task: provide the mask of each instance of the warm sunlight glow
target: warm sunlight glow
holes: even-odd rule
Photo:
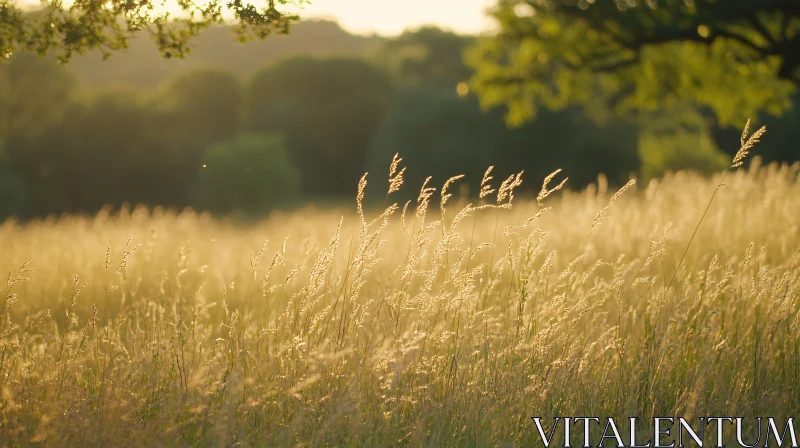
[[[407,29],[431,24],[462,33],[478,33],[489,29],[491,22],[486,16],[486,9],[494,4],[493,0],[373,0],[316,0],[300,4],[279,6],[280,10],[298,13],[302,19],[334,19],[350,32],[365,34],[375,33],[385,35],[396,35]],[[160,2],[154,2],[154,13],[165,11],[180,12],[177,3],[171,0]],[[39,1],[22,0],[23,4],[29,5],[33,8],[38,7]],[[75,0],[66,0],[62,2],[64,7],[70,7]],[[262,7],[262,2],[252,1],[255,6]],[[198,5],[204,3],[197,0]],[[225,16],[227,11],[222,11]]]
[[[476,33],[487,29],[490,23],[485,14],[485,9],[495,3],[491,0],[379,0],[316,0],[302,9],[301,16],[307,18],[320,18],[325,17],[337,19],[343,27],[350,31],[360,33],[376,33],[388,35],[397,34],[408,28],[412,28],[427,24],[435,24],[461,33]]]

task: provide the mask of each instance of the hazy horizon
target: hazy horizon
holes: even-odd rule
[[[302,6],[284,5],[282,11],[299,13],[301,20],[327,19],[336,21],[347,31],[354,34],[377,34],[385,36],[392,36],[400,34],[405,30],[427,25],[433,25],[462,34],[475,34],[491,29],[491,22],[485,14],[486,9],[495,4],[495,0],[383,0],[379,2],[372,0],[313,0]],[[31,0],[23,0],[20,2],[34,8],[38,2]],[[67,0],[62,3],[66,7],[72,4],[73,0]]]
[[[367,34],[396,35],[407,29],[427,25],[434,25],[460,33],[471,34],[479,33],[490,28],[491,23],[485,13],[486,9],[494,4],[495,0],[408,0],[400,1],[386,0],[379,2],[372,0],[315,0],[302,8],[299,12],[302,19],[329,19],[337,21],[343,28],[352,33]]]

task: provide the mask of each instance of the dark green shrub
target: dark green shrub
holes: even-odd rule
[[[288,203],[295,199],[300,190],[300,177],[297,170],[289,159],[281,137],[274,134],[240,134],[230,140],[218,143],[210,147],[205,156],[192,192],[195,205],[202,209],[222,214],[240,211],[249,214],[258,214]]]

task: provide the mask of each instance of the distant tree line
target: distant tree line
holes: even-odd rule
[[[728,158],[719,150],[737,150],[737,131],[715,125],[712,115],[698,107],[631,117],[616,116],[590,103],[537,112],[536,119],[509,130],[502,109],[483,111],[466,83],[472,73],[461,56],[474,39],[433,28],[423,28],[387,41],[368,57],[291,57],[266,67],[244,80],[231,70],[197,68],[170,79],[154,92],[127,88],[93,88],[51,60],[20,52],[0,68],[0,216],[36,217],[56,213],[92,213],[106,205],[119,206],[123,203],[197,208],[224,214],[239,211],[255,215],[311,200],[322,201],[353,197],[360,174],[369,170],[371,185],[384,183],[391,157],[397,152],[408,162],[407,181],[417,189],[428,174],[441,183],[449,176],[465,173],[474,181],[473,195],[485,167],[495,164],[497,172],[526,172],[527,188],[536,190],[543,177],[557,168],[563,168],[572,188],[583,187],[603,172],[612,183],[624,183],[632,173],[655,177],[667,170],[687,167],[708,172],[724,167]],[[758,150],[768,160],[800,160],[796,143],[800,127],[800,116],[792,111],[780,119],[761,117],[770,127],[770,141]]]

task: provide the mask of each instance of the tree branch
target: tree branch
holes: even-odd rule
[[[747,15],[746,18],[753,26],[757,30],[761,36],[765,38],[769,44],[773,47],[777,46],[777,42],[776,40],[769,31],[759,19],[756,15]]]
[[[634,53],[633,57],[626,59],[621,59],[611,62],[607,62],[600,65],[590,61],[586,61],[585,64],[593,71],[597,72],[608,73],[616,71],[626,67],[638,64],[641,60],[641,55],[638,51]],[[574,71],[580,70],[580,67],[565,60],[562,60],[561,63],[566,67]]]
[[[776,55],[781,54],[775,46],[769,47],[764,47],[760,46],[751,40],[739,34],[729,30],[721,30],[713,30],[709,38],[712,42],[714,37],[718,36],[730,39],[739,42],[764,55]]]
[[[788,30],[791,19],[791,18],[788,13],[784,13],[782,17],[781,24],[781,35],[782,41],[786,42],[789,38],[788,34]]]

